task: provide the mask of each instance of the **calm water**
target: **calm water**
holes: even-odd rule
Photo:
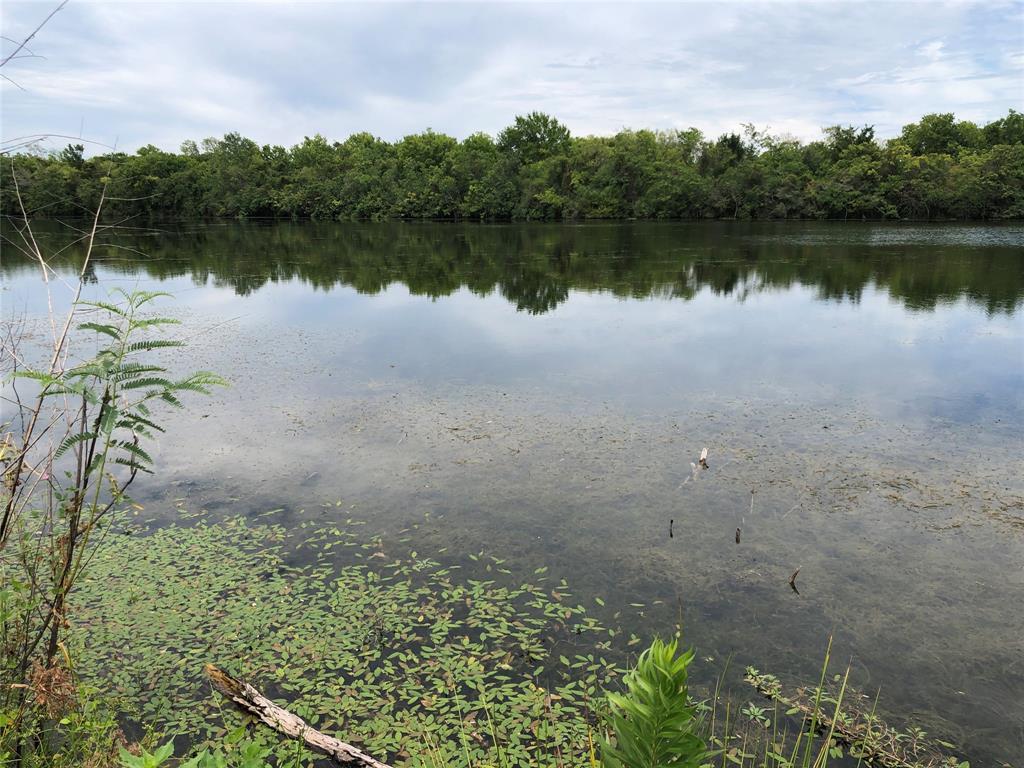
[[[976,764],[1024,758],[1024,226],[968,226],[627,224],[552,226],[225,224],[133,230],[103,250],[90,272],[92,294],[137,285],[169,291],[191,346],[187,367],[216,369],[234,386],[183,414],[157,451],[165,472],[143,492],[149,515],[170,520],[176,505],[255,516],[270,510],[287,524],[355,515],[384,536],[429,515],[425,543],[465,554],[483,549],[513,560],[524,574],[543,564],[587,596],[601,596],[623,624],[645,633],[668,629],[680,614],[711,675],[733,654],[732,668],[753,664],[795,683],[813,678],[830,632],[836,636],[836,658],[853,660],[857,687],[882,693],[880,708],[898,724],[911,720],[943,739],[960,743]],[[3,266],[3,318],[37,318],[46,305],[35,270],[6,247]],[[706,445],[712,469],[694,477],[689,467]],[[57,269],[71,276],[80,257],[72,248]],[[44,240],[52,245],[68,240],[57,227],[45,227]],[[799,595],[786,583],[799,566]],[[658,611],[629,606],[663,600]]]

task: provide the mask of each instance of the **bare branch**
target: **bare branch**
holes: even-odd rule
[[[94,140],[85,139],[79,136],[51,133],[33,134],[5,139],[1,144],[0,155],[10,154],[15,151],[24,147],[50,139],[55,138],[68,139],[87,144],[95,145],[111,151],[116,151],[116,147]]]
[[[212,664],[206,664],[205,671],[215,689],[245,711],[280,733],[294,739],[301,739],[311,748],[329,756],[336,764],[346,766],[362,766],[366,768],[391,768],[386,764],[377,760],[353,746],[321,732],[313,728],[301,718],[286,710],[265,697],[252,686],[227,674]]]
[[[35,36],[50,20],[55,14],[64,8],[69,0],[63,0],[30,34],[19,43],[13,52],[6,57],[0,60],[0,67],[2,67],[15,57]]]
[[[0,73],[0,78],[2,78],[16,87],[23,91],[26,91],[26,89],[18,83],[6,75]]]

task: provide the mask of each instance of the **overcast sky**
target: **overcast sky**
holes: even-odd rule
[[[812,3],[748,2],[631,4],[535,3],[206,3],[92,2],[72,0],[28,46],[38,57],[13,60],[1,72],[21,86],[2,81],[2,133],[5,140],[34,133],[66,133],[131,150],[148,143],[175,150],[182,141],[238,131],[262,143],[293,144],[317,132],[335,140],[365,130],[390,140],[429,127],[461,138],[477,130],[495,134],[518,114],[537,109],[556,115],[576,134],[610,134],[623,127],[680,128],[694,126],[713,136],[749,122],[804,139],[817,138],[823,125],[873,123],[884,137],[925,113],[943,111],[982,123],[1024,106],[1024,2],[830,2]],[[3,35],[21,40],[58,3],[3,1]]]

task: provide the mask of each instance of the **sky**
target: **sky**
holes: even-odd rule
[[[81,136],[95,153],[111,146],[130,152],[149,143],[173,151],[184,141],[237,131],[259,142],[290,146],[317,132],[335,141],[364,130],[391,141],[428,128],[462,138],[479,130],[495,135],[518,115],[538,109],[558,117],[576,135],[609,135],[625,127],[664,129],[696,127],[712,137],[747,124],[804,140],[816,139],[827,124],[872,124],[881,138],[898,134],[901,126],[931,112],[948,112],[982,123],[1024,108],[1024,2],[904,2],[458,3],[95,2],[71,0],[27,46],[32,55],[13,60],[0,70],[0,132],[4,141],[35,133]],[[57,5],[59,0],[2,2],[3,36],[20,41]],[[5,39],[4,56],[14,47]]]

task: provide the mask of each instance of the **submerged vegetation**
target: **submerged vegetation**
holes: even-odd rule
[[[674,131],[624,130],[611,137],[575,137],[557,120],[540,112],[518,117],[495,138],[478,132],[461,141],[429,130],[391,143],[362,132],[336,143],[316,134],[291,148],[263,146],[236,133],[184,144],[178,154],[147,145],[133,154],[114,152],[86,158],[81,144],[50,155],[23,151],[0,165],[0,205],[4,214],[20,213],[13,190],[16,180],[30,215],[73,215],[96,209],[103,188],[110,184],[109,211],[119,216],[142,214],[181,217],[309,217],[317,219],[433,218],[523,220],[726,218],[735,219],[994,219],[1024,217],[1024,115],[1011,109],[1005,117],[980,126],[948,114],[928,114],[888,141],[877,141],[872,127],[833,126],[825,129],[822,139],[806,143],[747,126],[744,132],[710,139],[694,128]]]
[[[297,701],[296,712],[317,729],[338,733],[372,755],[408,760],[410,765],[496,765],[496,749],[512,764],[550,764],[558,753],[585,755],[589,730],[601,706],[601,689],[622,672],[603,655],[611,648],[609,630],[585,613],[564,584],[548,585],[542,573],[523,585],[505,586],[492,579],[459,578],[458,571],[414,551],[400,557],[353,535],[351,523],[313,532],[232,519],[222,524],[164,528],[148,536],[128,536],[96,563],[80,592],[79,635],[74,654],[95,679],[105,679],[137,721],[200,743],[217,743],[241,723],[241,715],[219,711],[204,682],[203,664],[211,660],[245,679],[257,681],[268,695]],[[287,541],[301,535],[298,551],[314,553],[309,566],[289,565]],[[291,745],[276,749],[285,758]]]
[[[782,768],[822,766],[844,755],[895,768],[957,764],[934,751],[923,733],[890,730],[845,687],[831,687],[827,654],[819,683],[788,699],[776,678],[748,669],[753,699],[736,700],[722,688],[702,693],[691,686],[687,674],[696,654],[659,639],[637,657],[639,639],[590,617],[564,581],[550,581],[544,568],[517,584],[512,564],[490,555],[477,556],[473,571],[426,557],[414,550],[415,526],[391,544],[361,536],[355,520],[293,528],[232,518],[216,522],[183,512],[181,525],[117,535],[117,543],[97,557],[77,593],[69,651],[82,697],[58,713],[71,733],[52,765],[149,766],[311,766],[319,757],[297,742],[284,741],[211,693],[202,666],[211,659],[250,681],[319,730],[337,735],[389,764],[424,768],[506,766],[650,768],[657,766],[775,766]],[[866,723],[857,736],[847,723]],[[95,704],[101,690],[105,707]]]
[[[820,768],[846,754],[872,757],[867,740],[881,741],[878,730],[839,728],[858,719],[842,712],[845,680],[837,698],[823,689],[828,658],[811,706],[779,712],[782,694],[759,678],[758,690],[777,701],[772,712],[751,702],[738,709],[718,688],[703,701],[690,687],[687,674],[695,654],[657,640],[636,659],[641,639],[588,614],[565,580],[551,581],[544,565],[519,584],[507,562],[491,554],[470,555],[471,569],[412,550],[416,525],[395,542],[359,538],[354,519],[293,527],[235,517],[211,522],[180,510],[178,524],[150,530],[136,522],[140,508],[125,493],[138,474],[154,468],[140,440],[163,430],[150,406],[158,401],[178,406],[180,393],[205,392],[222,380],[206,372],[176,380],[146,357],[181,344],[145,333],[173,321],[144,312],[159,293],[119,293],[120,302],[76,303],[67,325],[83,310],[96,312],[78,331],[111,340],[93,357],[73,367],[64,362],[70,336],[57,331],[53,362],[47,370],[17,369],[14,377],[38,388],[26,411],[31,422],[55,400],[48,430],[70,413],[66,433],[39,454],[29,427],[5,437],[6,489],[0,601],[3,648],[0,759],[21,766],[237,768],[309,766],[319,759],[299,742],[284,740],[211,695],[202,675],[211,660],[260,685],[317,730],[341,734],[368,753],[410,768],[544,766],[642,768],[728,765]],[[925,765],[900,759],[892,767]]]

